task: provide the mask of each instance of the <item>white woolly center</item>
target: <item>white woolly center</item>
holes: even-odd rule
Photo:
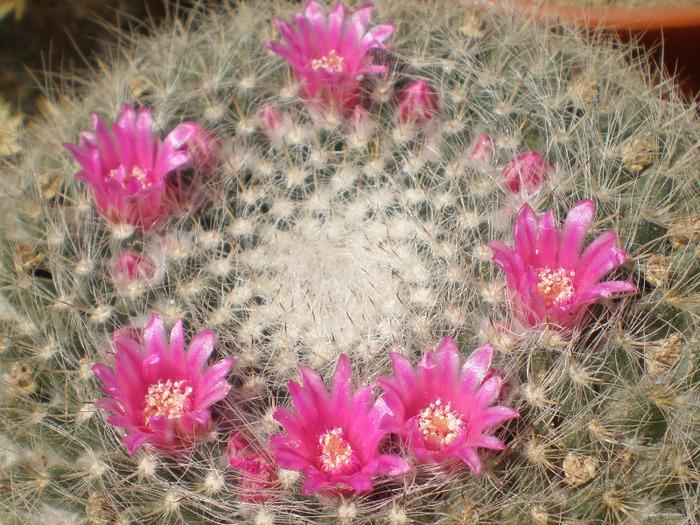
[[[442,450],[453,442],[460,434],[464,432],[466,425],[462,418],[452,409],[450,401],[445,406],[439,398],[418,414],[418,425],[423,435],[424,442],[427,448],[431,450]]]
[[[549,268],[539,269],[538,276],[537,292],[545,301],[546,307],[554,307],[565,306],[569,304],[573,301],[575,290],[573,285],[574,271],[568,271],[563,268],[559,268],[554,271]]]
[[[328,54],[318,59],[311,59],[311,65],[312,69],[316,70],[322,68],[328,70],[332,72],[343,72],[343,67],[344,57],[337,54],[335,50],[331,50]]]
[[[347,472],[352,466],[352,455],[353,451],[351,446],[343,437],[343,429],[338,427],[321,435],[319,439],[320,449],[319,461],[323,470],[328,473],[337,475],[341,475]]]
[[[189,386],[185,380],[173,382],[169,379],[149,386],[148,391],[145,397],[144,415],[147,419],[153,416],[164,416],[169,419],[174,419],[180,417],[191,410],[193,388]]]

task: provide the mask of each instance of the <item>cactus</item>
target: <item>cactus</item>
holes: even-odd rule
[[[43,119],[27,127],[20,155],[4,161],[0,281],[0,407],[0,506],[3,524],[350,523],[567,523],[695,523],[700,511],[698,398],[700,189],[698,182],[700,127],[695,107],[682,101],[665,75],[653,76],[646,58],[631,47],[564,26],[551,30],[507,11],[434,2],[381,0],[375,4],[374,21],[397,24],[387,49],[372,49],[372,59],[388,72],[361,80],[361,109],[321,112],[300,100],[298,83],[283,60],[264,47],[278,36],[270,20],[298,11],[297,5],[268,1],[192,9],[185,22],[174,20],[144,36],[124,35],[98,71],[75,73],[56,91]],[[453,336],[464,356],[485,342],[495,345],[494,365],[513,381],[512,404],[521,414],[496,433],[507,445],[505,452],[482,451],[483,474],[416,463],[406,476],[378,478],[371,492],[327,498],[301,494],[302,477],[293,471],[277,471],[271,498],[244,497],[248,489],[271,484],[249,472],[265,473],[265,457],[247,469],[229,467],[230,435],[246,437],[238,446],[261,450],[282,428],[272,416],[277,406],[291,406],[287,385],[299,366],[311,366],[328,383],[341,353],[350,357],[356,385],[366,385],[391,372],[390,351],[415,361],[445,336]],[[113,361],[110,335],[119,329],[144,327],[154,312],[171,328],[182,317],[186,341],[206,328],[216,333],[216,359],[235,356],[229,396],[213,408],[211,436],[182,458],[145,448],[129,456],[116,429],[94,405],[102,395],[92,366]],[[111,122],[124,103],[150,108],[162,138],[184,121],[194,121],[221,140],[222,161],[205,183],[206,204],[190,207],[149,231],[109,223],[95,211],[88,189],[73,177],[78,165],[60,143],[74,142],[94,111]],[[611,228],[630,257],[613,275],[636,283],[638,293],[596,304],[587,325],[564,331],[538,326],[516,329],[502,273],[492,262],[488,241],[511,242],[513,217],[525,201],[540,215],[551,208],[559,220],[582,198],[594,200],[598,210],[589,237]],[[534,149],[551,163],[542,179],[512,191],[512,162]],[[431,88],[430,114],[419,121],[400,118],[404,89],[418,81]]]

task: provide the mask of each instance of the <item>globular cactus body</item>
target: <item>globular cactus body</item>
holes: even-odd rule
[[[305,91],[282,59],[264,47],[278,37],[270,20],[291,15],[300,6],[270,1],[194,9],[186,19],[123,41],[100,71],[76,76],[49,107],[45,119],[28,129],[20,158],[5,165],[2,202],[1,336],[0,509],[6,524],[360,523],[695,523],[700,508],[697,467],[700,454],[698,339],[700,275],[699,122],[694,108],[678,98],[667,80],[653,82],[648,63],[630,48],[562,26],[555,32],[511,13],[439,2],[378,0],[372,20],[396,24],[395,34],[370,56],[387,71],[362,77],[356,107],[324,111],[300,100]],[[508,448],[502,452],[480,450],[483,472],[478,478],[465,468],[447,469],[415,462],[401,478],[376,478],[372,491],[330,499],[301,494],[303,475],[270,467],[267,456],[248,452],[230,463],[226,448],[232,431],[242,436],[241,447],[260,451],[282,428],[272,416],[278,406],[291,406],[287,385],[299,366],[311,366],[328,384],[341,353],[350,357],[355,385],[366,385],[392,372],[389,352],[398,352],[414,363],[446,335],[454,337],[463,356],[487,342],[494,345],[493,365],[510,381],[509,401],[521,415],[495,432]],[[93,365],[114,362],[110,335],[119,329],[144,327],[154,311],[171,327],[183,317],[186,341],[206,328],[216,333],[216,359],[235,356],[229,396],[212,410],[212,433],[184,459],[145,449],[129,456],[120,433],[93,404],[102,396]],[[155,132],[164,137],[180,123],[194,120],[220,141],[220,159],[194,204],[150,230],[110,223],[96,213],[88,189],[73,177],[78,166],[61,144],[76,141],[94,111],[111,122],[125,103],[152,109]],[[575,202],[590,198],[597,207],[589,238],[612,229],[629,258],[609,279],[634,281],[638,292],[591,306],[588,323],[569,330],[523,326],[511,310],[504,274],[491,262],[490,240],[512,244],[512,221],[523,202],[540,215],[552,208],[560,224]],[[399,116],[405,89],[417,81],[429,87],[430,103],[420,122]],[[510,183],[514,159],[536,149],[547,159],[546,176]],[[384,445],[397,454],[404,446],[395,441]]]

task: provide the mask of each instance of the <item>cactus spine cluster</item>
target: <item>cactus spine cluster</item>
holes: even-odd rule
[[[668,80],[652,76],[646,59],[628,47],[563,26],[552,31],[512,13],[439,2],[376,1],[374,19],[398,25],[388,50],[375,55],[391,72],[362,83],[371,124],[352,126],[339,115],[310,115],[286,64],[264,46],[277,37],[269,20],[290,15],[299,6],[271,1],[193,9],[186,22],[174,21],[146,36],[126,36],[99,70],[73,76],[68,87],[58,88],[45,119],[29,128],[21,155],[3,165],[0,288],[0,524],[382,523],[693,524],[700,513],[699,337],[700,311],[700,125],[695,108],[681,101]],[[463,352],[491,341],[499,368],[519,381],[513,402],[522,415],[498,433],[509,444],[506,452],[484,454],[485,472],[480,476],[419,466],[401,480],[379,480],[371,493],[330,501],[300,494],[300,475],[281,471],[279,494],[264,503],[241,503],[238,474],[227,466],[226,445],[231,430],[243,431],[261,448],[281,427],[271,418],[275,408],[289,403],[286,385],[299,365],[309,365],[328,379],[341,352],[349,355],[359,382],[367,384],[390,371],[389,350],[416,359],[445,335],[454,336]],[[93,405],[102,394],[90,367],[111,360],[110,333],[128,326],[142,327],[154,311],[171,326],[183,317],[187,339],[206,327],[217,333],[217,357],[236,355],[231,394],[219,408],[211,438],[183,461],[143,450],[129,457],[116,430]],[[164,134],[186,119],[197,122],[222,139],[225,159],[207,187],[208,204],[147,233],[108,225],[93,209],[88,190],[73,178],[77,165],[61,145],[89,127],[91,111],[111,120],[124,103],[149,106]],[[539,214],[552,207],[560,219],[582,197],[597,203],[595,231],[614,229],[631,259],[618,273],[638,284],[638,294],[597,306],[590,324],[570,334],[540,328],[514,333],[503,278],[485,244],[493,238],[510,243],[512,219],[525,198]],[[526,150],[539,150],[555,166],[551,175],[529,196],[505,192],[498,176],[510,160]],[[439,115],[427,129],[399,123],[394,110],[400,89],[418,79],[432,85],[439,98]],[[147,255],[158,269],[147,279],[125,285],[113,276],[115,260],[129,250]],[[261,112],[271,105],[285,118],[276,138],[262,132]],[[483,132],[494,138],[493,159],[474,158],[473,144]]]

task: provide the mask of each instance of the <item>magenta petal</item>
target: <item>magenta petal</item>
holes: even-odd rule
[[[218,385],[221,383],[225,383],[225,378],[231,369],[235,361],[235,357],[227,357],[211,365],[199,380],[199,388],[205,391]]]
[[[345,484],[346,484],[350,487],[356,492],[360,493],[370,491],[372,490],[373,486],[372,476],[367,473],[361,472],[356,474],[345,480]]]
[[[287,470],[302,471],[309,465],[308,459],[286,448],[274,452],[275,462],[282,468]]]
[[[342,27],[345,21],[347,14],[347,7],[340,1],[331,11],[328,16],[327,25],[326,46],[330,49],[339,49],[340,47],[343,30]]]
[[[607,298],[620,293],[632,293],[636,291],[636,284],[630,281],[610,281],[597,284],[586,288],[577,298],[579,302],[584,303],[592,302],[602,297]]]
[[[110,397],[103,397],[96,401],[94,405],[97,408],[109,411],[114,413],[119,414],[123,413],[123,409],[121,405],[116,401]]]
[[[211,388],[206,391],[204,396],[195,398],[195,406],[210,406],[226,398],[232,386],[227,383],[222,383]]]
[[[559,257],[558,251],[560,242],[559,237],[559,231],[556,225],[553,210],[548,210],[539,221],[538,227],[539,231],[539,235],[537,239],[534,257],[534,264],[541,268],[557,268]]]
[[[474,400],[474,403],[471,408],[481,413],[485,410],[485,408],[494,403],[499,395],[503,381],[500,377],[495,376],[486,380],[481,386]]]
[[[486,375],[490,367],[493,356],[493,347],[490,343],[478,348],[472,352],[463,365],[461,379],[459,386],[459,391],[464,399],[470,399],[474,398]]]
[[[456,381],[460,366],[460,358],[456,343],[452,338],[445,336],[441,341],[436,350],[437,357],[443,377],[443,381],[449,381],[454,382]]]
[[[156,151],[155,146],[156,145],[152,135],[153,118],[149,109],[145,106],[140,108],[137,114],[136,125],[136,143],[136,160],[137,164],[148,171],[152,171],[154,164]]]
[[[506,447],[504,443],[498,438],[492,435],[484,434],[478,440],[476,444],[477,447],[485,448],[493,450],[504,450]]]
[[[168,355],[168,360],[169,372],[173,378],[182,378],[186,377],[187,369],[185,361],[184,344],[184,336],[182,323],[182,319],[179,319],[172,329],[170,335],[170,341],[169,350],[166,355]]]
[[[377,457],[378,463],[377,468],[378,472],[388,476],[399,476],[404,474],[411,470],[411,465],[403,458],[399,456],[391,454],[382,454]]]
[[[329,404],[330,398],[324,382],[318,374],[310,368],[302,366],[303,367],[299,367],[299,373],[303,382],[304,391],[308,393],[311,398],[315,400],[317,408],[324,408]],[[334,382],[336,378],[341,381],[342,377],[336,377],[347,373],[347,371],[341,367],[337,367],[334,376]],[[338,364],[340,366],[340,359]]]
[[[134,455],[139,448],[149,441],[150,437],[148,434],[137,433],[139,434],[130,434],[123,437],[123,441],[127,450],[130,455]]]
[[[481,474],[483,466],[480,458],[477,452],[472,448],[465,447],[461,449],[456,452],[457,456],[464,461],[471,470],[474,475],[478,476]]]
[[[178,152],[167,156],[163,162],[159,157],[159,162],[156,168],[158,172],[163,173],[168,173],[173,171],[186,165],[191,162],[191,155],[186,152]]]
[[[184,122],[176,126],[166,137],[164,141],[164,145],[167,145],[174,150],[178,150],[187,144],[199,132],[200,128],[196,123],[187,121],[189,122]]]
[[[372,41],[377,42],[382,42],[392,36],[396,29],[395,25],[391,23],[384,23],[376,26],[367,32],[367,34],[365,38],[369,37]]]
[[[482,430],[487,430],[498,426],[505,421],[511,419],[520,417],[519,413],[516,410],[506,406],[495,406],[485,409],[479,420],[479,425]]]
[[[568,270],[575,269],[579,261],[579,257],[587,233],[593,221],[595,214],[595,206],[593,202],[585,198],[572,207],[568,214],[563,227],[560,240],[558,265]]]
[[[515,251],[522,259],[526,265],[533,264],[535,255],[534,250],[537,241],[539,226],[537,216],[529,205],[525,204],[519,211],[515,219],[513,229],[513,233],[515,245]]]
[[[165,355],[168,350],[168,345],[163,318],[157,314],[152,314],[151,319],[144,330],[143,336],[146,347],[149,348],[149,354]]]
[[[125,104],[120,110],[115,121],[115,126],[131,135],[135,135],[136,123],[136,112],[133,107],[129,104]]]
[[[115,376],[112,370],[106,365],[102,363],[96,363],[91,369],[92,371],[103,384],[103,390],[110,395],[113,395],[118,389],[118,384]]]
[[[281,56],[290,62],[294,63],[297,56],[294,52],[285,47],[281,44],[274,41],[266,43],[266,47],[271,51]]]
[[[302,494],[307,495],[315,493],[320,491],[324,488],[332,484],[331,481],[321,474],[313,474],[306,478],[302,486]]]
[[[353,388],[351,370],[349,358],[346,354],[341,354],[338,360],[331,387],[331,397],[330,395],[331,409],[337,414],[346,414],[349,412],[351,405]]]
[[[597,282],[604,276],[625,262],[627,258],[627,254],[616,246],[617,237],[614,231],[605,231],[586,248],[581,256],[577,270],[576,283],[578,288],[585,288]]]
[[[201,371],[210,355],[212,354],[216,343],[216,336],[211,330],[204,330],[193,337],[188,348],[186,355],[186,364],[188,369],[193,372]]]

